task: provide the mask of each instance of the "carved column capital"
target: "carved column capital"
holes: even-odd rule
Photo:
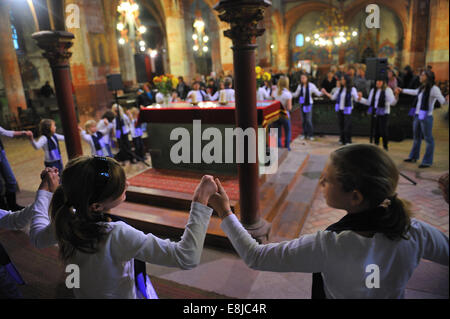
[[[42,31],[33,34],[32,38],[36,40],[38,47],[44,50],[43,56],[49,61],[51,67],[60,66],[69,66],[69,60],[72,54],[69,50],[73,45],[74,34],[64,31]]]
[[[234,46],[242,47],[243,46],[253,46],[256,42],[256,38],[264,33],[265,29],[258,28],[258,22],[264,19],[264,12],[266,7],[271,6],[271,1],[265,0],[243,0],[239,1],[229,0],[222,0],[213,8],[218,12],[219,20],[230,23],[230,29],[225,31],[224,30],[224,35],[232,40]]]

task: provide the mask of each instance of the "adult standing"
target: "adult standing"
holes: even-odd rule
[[[284,129],[285,137],[285,146],[290,152],[291,129],[290,116],[290,112],[292,109],[292,94],[289,90],[289,79],[285,76],[281,76],[278,81],[277,86],[278,84],[277,92],[275,95],[275,100],[279,101],[281,105],[281,115],[279,119],[274,122],[272,126],[278,129],[278,147],[282,147],[282,129]]]
[[[337,90],[335,90],[333,95],[329,94],[323,89],[321,91],[331,99],[336,101],[335,110],[337,114],[340,137],[339,143],[344,145],[352,143],[352,118],[351,116],[353,108],[353,101],[359,99],[358,93],[356,89],[353,85],[351,79],[347,75],[343,75],[337,83]]]
[[[3,183],[0,183],[0,208],[8,210],[16,211],[24,208],[16,203],[16,199],[17,185],[17,181],[12,170],[6,155],[3,143],[0,138],[0,173],[4,181],[4,185],[5,189],[3,191]],[[6,130],[0,126],[0,136],[5,136],[11,138],[22,136],[32,137],[33,135],[31,131],[16,131]]]
[[[373,129],[375,139],[374,140],[376,145],[379,145],[380,139],[381,137],[383,141],[383,146],[386,151],[388,150],[388,123],[390,111],[390,107],[396,105],[397,100],[391,88],[387,86],[386,80],[377,80],[376,83],[376,87],[370,91],[368,99],[362,98],[362,92],[358,93],[360,97],[359,102],[370,107],[368,113],[375,116],[375,121]]]
[[[432,166],[435,146],[434,139],[432,135],[433,121],[433,112],[436,101],[443,104],[447,101],[448,104],[448,94],[445,99],[439,88],[435,84],[433,74],[427,70],[422,72],[420,78],[421,86],[417,89],[405,89],[397,88],[397,94],[402,93],[417,96],[417,97],[409,114],[414,116],[413,127],[413,137],[414,139],[412,148],[408,158],[403,161],[408,162],[416,162],[420,157],[420,150],[422,138],[424,138],[426,143],[426,150],[422,162],[419,166],[419,168],[427,168]]]
[[[314,103],[312,95],[321,96],[324,94],[319,91],[315,84],[309,81],[309,77],[305,74],[303,74],[299,85],[296,91],[292,96],[295,98],[299,97],[299,102],[301,109],[303,129],[303,135],[300,139],[307,139],[314,140],[314,136],[312,118],[313,103]]]
[[[325,89],[327,92],[331,94],[331,92],[336,86],[336,82],[337,82],[333,72],[331,71],[330,70],[327,74],[327,78],[326,78],[322,81],[321,88]]]

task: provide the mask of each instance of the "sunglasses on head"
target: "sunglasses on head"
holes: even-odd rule
[[[108,182],[111,176],[109,162],[106,157],[94,156],[93,159],[93,165],[95,169],[96,173],[95,177],[94,188],[95,193],[90,202],[95,202],[99,198]]]

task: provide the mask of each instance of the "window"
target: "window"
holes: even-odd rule
[[[19,44],[17,31],[15,27],[13,26],[15,25],[11,25],[12,31],[12,38],[14,46],[14,47],[16,50],[20,49]]]
[[[304,46],[304,35],[301,33],[300,33],[296,35],[295,42],[297,47],[300,47]]]

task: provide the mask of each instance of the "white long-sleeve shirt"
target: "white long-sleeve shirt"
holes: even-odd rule
[[[102,136],[102,138],[98,140],[101,147],[102,147],[101,150],[97,150],[95,146],[94,141],[92,135],[88,134],[85,130],[81,131],[81,135],[84,141],[88,143],[90,145],[91,149],[91,155],[107,156],[108,153],[105,147],[104,147],[106,143],[105,142],[105,136]]]
[[[320,231],[314,234],[302,236],[294,240],[264,245],[259,245],[242,226],[236,216],[232,214],[224,219],[221,226],[240,256],[249,267],[257,270],[281,272],[305,272],[309,273],[322,272],[325,293],[328,299],[341,298],[403,298],[406,285],[422,258],[445,265],[449,264],[449,240],[447,236],[438,230],[423,222],[412,219],[409,240],[392,241],[382,234],[378,233],[371,238],[361,236],[352,231],[343,231],[338,234],[330,231]],[[368,266],[376,264],[379,269],[379,288],[367,288],[366,283],[367,276],[374,273]]]
[[[122,222],[115,222],[107,223],[109,233],[97,254],[88,254],[77,252],[69,263],[80,266],[80,288],[73,291],[77,298],[136,298],[133,258],[155,264],[186,269],[191,269],[199,264],[206,232],[213,209],[196,202],[192,202],[190,216],[183,235],[179,242],[173,242],[167,239],[163,240],[151,234],[145,234]],[[31,241],[36,247],[43,248],[57,243],[53,228],[50,222],[48,214],[48,207],[52,194],[44,191],[40,191],[46,193],[48,203],[37,206],[31,223],[30,234]]]
[[[202,102],[206,100],[207,95],[204,91],[200,90],[194,91],[196,90],[192,90],[188,92],[187,97],[187,102],[192,103],[191,93],[196,95],[196,102]]]
[[[60,159],[56,158],[55,160],[54,156],[50,153],[48,146],[48,140],[46,136],[42,135],[36,142],[33,138],[31,141],[32,146],[37,150],[43,148],[45,156],[44,162],[52,162]],[[65,139],[63,135],[57,134],[55,133],[54,135],[58,141],[62,141],[66,140]],[[56,143],[57,141],[53,141]],[[62,156],[61,154],[58,155]]]
[[[440,89],[435,85],[431,88],[428,104],[429,106],[428,115],[432,115],[436,101],[439,101],[439,103],[444,104],[446,101],[445,97],[442,94]],[[419,89],[404,89],[403,88],[402,93],[409,95],[417,96],[418,94],[418,100],[416,106],[416,110],[415,114],[417,114],[418,115],[421,108],[422,102],[422,98],[425,92],[425,90],[423,90],[419,95]]]
[[[123,134],[127,134],[132,132],[132,123],[130,119],[126,114],[122,114],[122,118],[123,122],[122,132]],[[116,127],[116,118],[114,118],[113,123],[112,122],[114,130]]]
[[[270,100],[271,98],[271,89],[264,86],[263,87],[259,87],[257,93],[257,101],[261,101]]]
[[[396,105],[397,101],[393,92],[391,88],[387,87],[385,90],[385,114],[390,114],[390,106],[392,106]],[[371,104],[373,96],[375,89],[371,89],[368,99],[362,98],[359,102],[368,106],[371,106]],[[375,100],[375,109],[378,108],[379,98],[382,91],[381,89],[376,89]]]
[[[47,195],[43,193],[38,191],[35,198],[35,202],[32,204],[19,211],[13,212],[12,211],[0,210],[0,229],[19,230],[25,228],[30,222],[35,211],[36,207],[42,206],[42,202],[46,203],[47,199]]]
[[[111,133],[113,130],[113,123],[109,123],[108,121],[107,125],[104,120],[105,119],[103,119],[99,121],[97,125],[97,130],[101,132],[103,135],[104,140],[105,144],[110,144],[111,134]]]
[[[323,94],[322,92],[318,90],[318,89],[314,83],[308,82],[310,99],[311,104],[312,106],[314,102],[313,99],[313,94],[317,96],[322,96]],[[300,96],[302,86],[304,85],[300,84],[299,84],[295,92],[292,94],[293,98],[296,98]],[[305,99],[306,101],[306,87],[303,87],[303,96]]]
[[[345,105],[345,100],[347,89],[344,87],[341,94],[340,98],[339,104],[339,108],[340,110],[344,110],[345,107],[347,107],[347,105]],[[358,100],[358,93],[355,87],[352,87],[351,92],[352,99],[351,100],[352,108],[353,106],[353,100]],[[333,93],[332,98],[332,100],[337,100],[339,95],[340,89],[341,88],[337,88],[337,90]]]
[[[14,136],[15,131],[7,130],[3,129],[5,128],[0,127],[0,136],[5,136],[11,138],[15,137]]]

